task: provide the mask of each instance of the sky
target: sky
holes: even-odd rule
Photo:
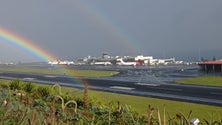
[[[178,60],[184,60],[193,61],[197,60],[201,57],[208,59],[218,58],[222,59],[222,4],[222,0],[133,0],[47,0],[2,0],[0,3],[0,28],[6,29],[22,37],[35,44],[49,53],[61,59],[65,59],[72,60],[80,57],[93,56],[100,56],[104,52],[108,52],[111,56],[124,55],[130,55],[135,56],[139,54],[154,56],[154,58],[167,58],[174,57]],[[30,62],[40,60],[26,51],[3,40],[0,40],[0,61],[13,61]]]

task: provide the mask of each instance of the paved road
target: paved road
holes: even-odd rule
[[[52,84],[59,83],[64,86],[68,86],[73,87],[82,88],[84,87],[82,83],[86,81],[89,85],[89,88],[92,89],[104,91],[134,95],[159,98],[177,100],[189,102],[199,103],[220,106],[222,106],[222,87],[210,87],[204,86],[186,85],[182,85],[171,83],[158,84],[140,83],[121,81],[104,80],[98,79],[84,79],[78,80],[65,76],[44,75],[40,74],[35,74],[13,73],[2,73],[4,72],[0,73],[0,78],[7,79],[20,79],[25,81],[29,81],[47,84]]]

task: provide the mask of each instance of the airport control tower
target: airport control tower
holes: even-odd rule
[[[109,52],[103,52],[102,57],[104,59],[110,59],[112,57],[107,53]]]

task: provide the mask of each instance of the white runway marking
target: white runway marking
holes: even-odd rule
[[[158,87],[158,88],[155,86],[161,86],[158,84],[154,84],[140,83],[135,83],[135,85],[147,86],[151,86],[151,88],[154,88],[162,90],[176,91],[183,91],[181,89],[171,88],[162,88]]]
[[[109,88],[117,89],[130,90],[136,89],[134,88],[127,87],[119,86],[112,86]]]
[[[36,78],[23,78],[23,80],[34,80]]]
[[[161,86],[158,84],[153,84],[141,83],[135,83],[136,85],[149,86]]]
[[[170,88],[159,88],[158,89],[163,90],[176,91],[180,91],[178,92],[182,91],[182,89],[178,89]]]
[[[43,77],[54,78],[58,76],[49,75],[46,75]]]

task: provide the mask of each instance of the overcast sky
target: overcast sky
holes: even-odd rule
[[[169,57],[175,57],[179,60],[196,60],[200,57],[211,59],[215,56],[222,59],[222,0],[92,0],[5,0],[1,0],[0,5],[0,27],[13,32],[27,39],[52,54],[62,59],[72,59],[89,55],[94,56],[99,56],[105,51],[114,56],[119,55],[135,55],[140,54],[147,55],[151,55],[156,58]],[[35,61],[39,59],[17,47],[0,40],[0,61]]]

